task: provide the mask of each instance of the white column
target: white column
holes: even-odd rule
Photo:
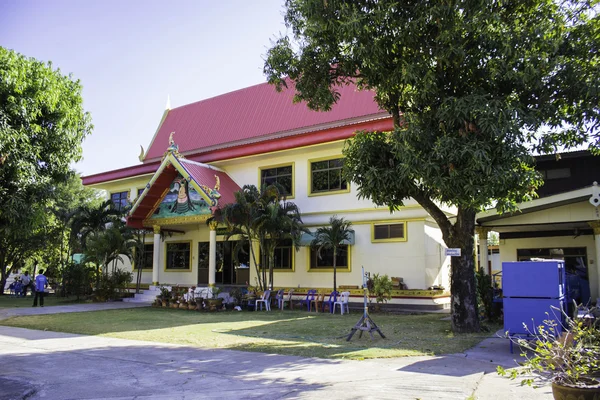
[[[596,266],[596,280],[595,284],[596,288],[595,296],[600,299],[600,221],[593,221],[588,224],[593,228],[595,245],[595,257],[594,262]],[[591,301],[594,301],[594,288],[592,280],[590,279],[590,289],[592,297]],[[588,256],[588,268],[592,267]],[[588,276],[591,278],[591,273],[590,275],[588,271]]]
[[[159,285],[159,269],[160,247],[161,239],[160,230],[160,226],[153,226],[154,233],[153,256],[153,264],[152,277],[153,285]]]
[[[480,261],[479,267],[483,272],[484,274],[488,274],[488,248],[487,235],[490,229],[481,227],[477,227],[476,230],[479,237],[479,263]]]
[[[210,231],[209,248],[209,261],[208,282],[209,286],[215,286],[216,276],[216,231],[218,223],[214,221],[209,224]]]

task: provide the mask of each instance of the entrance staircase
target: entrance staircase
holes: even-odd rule
[[[150,286],[148,290],[143,290],[140,294],[135,294],[133,298],[124,298],[122,302],[145,303],[151,304],[156,298],[160,293],[160,286]]]

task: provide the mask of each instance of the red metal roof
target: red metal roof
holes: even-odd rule
[[[374,99],[374,91],[358,91],[354,85],[345,86],[338,89],[341,95],[340,99],[329,112],[310,111],[304,103],[293,103],[294,89],[290,82],[288,89],[278,93],[272,85],[263,83],[170,110],[158,131],[146,154],[146,160],[153,160],[161,157],[168,146],[170,133],[175,132],[174,139],[181,153],[190,154],[260,139],[270,135],[299,130],[311,130],[307,128],[375,115],[383,114]]]
[[[239,191],[241,188],[224,172],[211,168],[208,166],[182,159],[177,159],[180,163],[194,180],[200,185],[204,185],[211,188],[215,186],[216,181],[215,176],[218,176],[220,181],[220,187],[218,191],[221,197],[218,201],[219,206],[221,206],[235,202],[234,192]]]

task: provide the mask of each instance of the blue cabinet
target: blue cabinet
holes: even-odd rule
[[[506,262],[502,265],[502,282],[504,301],[504,330],[513,335],[523,335],[534,334],[540,325],[546,325],[544,321],[553,320],[558,324],[556,334],[562,333],[563,313],[566,309],[566,292],[565,285],[566,279],[564,262],[559,260],[545,260],[543,261]]]

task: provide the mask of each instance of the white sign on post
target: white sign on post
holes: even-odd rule
[[[457,256],[461,256],[461,249],[459,248],[446,248],[445,251],[445,255],[448,256],[454,257]]]

